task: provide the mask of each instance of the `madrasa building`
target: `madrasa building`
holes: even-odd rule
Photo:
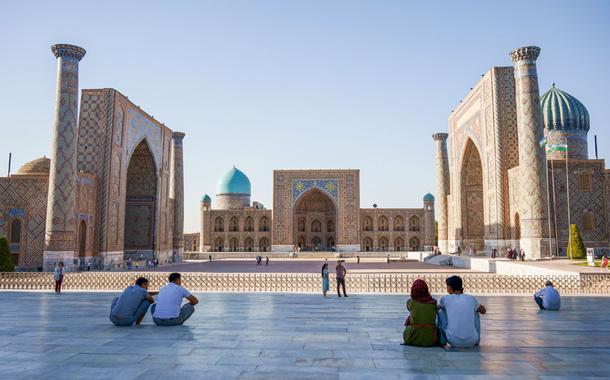
[[[360,208],[360,188],[359,169],[297,170],[274,170],[273,175],[273,208],[268,210],[259,202],[251,202],[251,183],[247,176],[234,166],[217,183],[215,208],[212,208],[212,197],[204,195],[200,203],[200,232],[186,235],[185,250],[199,252],[258,252],[329,251],[345,252],[376,251],[419,251],[432,249],[435,237],[434,210],[434,197],[430,194],[424,195],[422,208]]]
[[[82,89],[79,109],[78,73],[80,60],[85,56],[85,49],[73,45],[59,44],[50,47],[58,62],[56,99],[51,158],[43,157],[24,164],[15,174],[0,178],[0,235],[8,239],[13,261],[20,270],[52,269],[56,262],[63,262],[69,271],[75,266],[113,267],[130,257],[151,259],[156,257],[161,262],[180,260],[183,250],[183,191],[182,144],[184,133],[175,132],[156,120],[115,89]]]
[[[584,105],[574,97],[554,85],[540,97],[539,92],[536,62],[541,48],[531,46],[514,50],[510,55],[515,66],[490,68],[449,116],[449,133],[435,133],[437,186],[436,197],[439,247],[443,253],[471,249],[488,254],[495,248],[502,253],[508,248],[524,249],[526,257],[533,259],[566,254],[570,224],[576,224],[587,248],[609,247],[610,199],[610,170],[606,169],[604,160],[588,158],[587,134],[590,128],[589,114]]]

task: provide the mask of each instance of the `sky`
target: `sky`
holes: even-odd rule
[[[13,152],[13,171],[26,162],[50,153],[55,95],[56,61],[49,48],[54,43],[73,43],[88,50],[80,66],[80,88],[115,88],[171,129],[185,132],[184,146],[185,188],[185,232],[198,231],[199,200],[204,193],[214,195],[217,180],[234,165],[245,172],[252,182],[252,199],[272,207],[272,170],[279,169],[360,168],[361,207],[421,207],[423,194],[435,191],[433,132],[447,131],[450,112],[490,67],[512,65],[508,52],[521,46],[536,45],[542,48],[538,66],[541,94],[555,82],[557,87],[577,97],[590,111],[589,153],[593,156],[593,135],[598,134],[599,157],[610,161],[610,1],[321,1],[75,1],[1,1],[0,6],[0,39],[3,57],[0,62],[0,173],[5,176],[9,152]]]

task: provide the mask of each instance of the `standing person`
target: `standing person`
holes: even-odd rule
[[[185,288],[181,286],[181,275],[178,273],[171,273],[169,276],[169,283],[160,289],[156,304],[151,307],[151,311],[154,323],[159,326],[169,326],[182,325],[193,314],[195,310],[194,306],[199,303],[198,299],[194,296]],[[181,304],[184,297],[189,302],[181,306]]]
[[[328,261],[329,260],[325,259],[321,271],[322,281],[323,295],[325,298],[330,287],[329,278]]]
[[[53,273],[53,278],[55,282],[55,293],[61,293],[61,288],[64,276],[64,266],[63,262],[59,261],[61,262],[56,263]]]
[[[418,279],[413,282],[410,293],[411,297],[407,304],[409,315],[405,323],[405,328],[403,332],[403,344],[407,345],[428,347],[438,345],[438,338],[436,326],[437,306],[437,301],[431,296],[427,284],[423,279]]]
[[[139,325],[146,314],[150,305],[154,303],[152,296],[159,292],[148,292],[149,282],[147,278],[141,277],[135,281],[135,285],[129,286],[122,292],[120,296],[113,299],[109,319],[116,326],[130,326],[134,324]]]
[[[558,291],[554,287],[551,281],[546,281],[545,287],[536,292],[534,296],[535,301],[541,310],[559,310],[561,305],[560,295]]]
[[[520,249],[520,259],[521,261],[525,261],[525,253],[524,249]]]
[[[448,349],[452,347],[465,348],[470,348],[479,344],[480,340],[480,321],[479,314],[485,314],[486,310],[484,306],[479,303],[476,298],[470,295],[463,294],[463,284],[462,279],[458,276],[452,276],[446,279],[448,295],[443,297],[438,304],[438,325],[441,332],[441,344],[444,344],[444,348]]]
[[[607,270],[608,268],[608,258],[606,253],[604,253],[602,257],[601,264],[600,266],[602,270]]]
[[[497,250],[496,248],[493,248],[491,254],[491,258],[494,259],[496,258]]]
[[[347,271],[343,265],[341,264],[346,261],[344,260],[338,260],[337,262],[336,269],[336,273],[337,289],[338,297],[341,297],[340,291],[340,287],[342,287],[344,297],[349,297],[346,293],[345,277],[347,273]]]
[[[265,266],[269,265],[269,258],[267,255],[265,259],[266,259],[265,265],[267,265]]]

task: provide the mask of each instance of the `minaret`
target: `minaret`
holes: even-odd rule
[[[206,212],[211,211],[211,198],[206,193],[202,198],[200,204],[200,245],[199,243],[200,248],[200,252],[206,252],[206,239],[205,239],[207,231],[206,230]]]
[[[184,190],[183,167],[183,139],[186,133],[178,132],[173,132],[172,137],[172,152],[171,156],[172,172],[172,177],[170,193],[170,198],[173,199],[174,215],[173,228],[173,252],[175,261],[182,261],[184,250]]]
[[[78,78],[79,62],[86,53],[85,49],[77,46],[65,44],[52,45],[51,50],[57,59],[58,67],[56,85],[56,96],[55,117],[52,138],[52,144],[46,219],[45,238],[43,257],[43,270],[51,271],[56,262],[63,261],[66,271],[71,271],[75,251],[76,231],[76,186],[77,164],[76,154],[77,148],[78,88]]]
[[[536,62],[541,49],[535,45],[514,50],[510,54],[515,67],[515,75],[518,139],[519,143],[519,211],[521,235],[520,242],[520,248],[524,250],[527,258],[536,259],[550,255],[550,251],[548,243],[548,224],[547,193],[545,152],[539,143],[544,138],[544,129],[540,101]]]
[[[437,186],[436,195],[436,211],[438,226],[438,244],[439,248],[442,253],[448,253],[448,218],[447,197],[450,191],[450,182],[447,143],[448,133],[437,133],[432,136],[435,142],[436,170]]]
[[[435,220],[434,201],[435,200],[432,194],[429,193],[424,196],[423,200],[424,210],[424,226],[423,247],[424,251],[433,251],[435,232],[434,224]]]

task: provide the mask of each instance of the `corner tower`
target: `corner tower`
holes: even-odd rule
[[[539,142],[544,138],[544,131],[540,101],[536,62],[540,52],[540,47],[530,46],[514,50],[510,54],[515,67],[514,73],[515,77],[517,113],[517,129],[519,145],[519,205],[521,229],[520,246],[524,250],[527,257],[531,259],[538,259],[550,255],[547,221],[548,213],[546,198],[547,190],[545,153]]]
[[[76,212],[77,134],[79,62],[86,54],[85,49],[74,45],[62,44],[52,45],[51,50],[57,59],[58,67],[57,73],[56,90],[55,118],[52,136],[51,165],[50,171],[43,258],[43,270],[51,270],[55,262],[63,261],[66,269],[71,272],[75,249],[76,229]]]

